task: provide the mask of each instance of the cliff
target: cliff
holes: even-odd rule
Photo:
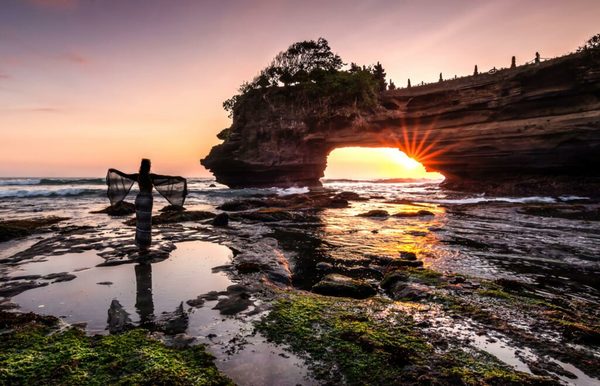
[[[446,184],[465,187],[475,181],[480,186],[527,181],[557,181],[576,178],[580,181],[596,181],[600,176],[600,57],[596,51],[573,54],[539,63],[422,86],[381,92],[375,105],[367,108],[350,103],[324,108],[317,103],[304,103],[294,96],[293,87],[267,89],[234,109],[232,126],[218,135],[225,142],[214,147],[201,163],[215,174],[218,181],[232,187],[267,186],[319,185],[325,169],[328,154],[335,148],[353,146],[376,147],[396,147],[424,164],[428,170],[442,172],[447,178]]]

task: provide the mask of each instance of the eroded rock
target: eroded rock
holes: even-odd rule
[[[339,274],[328,274],[319,282],[312,287],[312,291],[323,295],[355,298],[360,299],[371,297],[376,294],[376,289],[373,284],[364,280],[350,278],[350,277]]]

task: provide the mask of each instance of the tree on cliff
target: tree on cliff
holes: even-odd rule
[[[377,97],[377,92],[386,90],[385,73],[380,63],[371,68],[351,63],[349,71],[342,71],[344,64],[339,55],[333,53],[326,39],[320,37],[317,41],[311,40],[294,43],[285,50],[276,55],[269,65],[265,68],[250,82],[245,82],[240,86],[238,94],[227,100],[222,105],[231,118],[237,108],[247,102],[257,103],[262,100],[266,102],[265,96],[277,94],[281,97],[293,98],[298,102],[304,102],[319,105],[321,109],[327,110],[331,107],[350,104],[358,107],[375,106]]]
[[[252,81],[252,86],[263,87],[267,84],[270,86],[288,85],[307,81],[320,76],[322,72],[331,72],[340,70],[344,64],[340,56],[332,52],[327,40],[320,37],[317,41],[312,40],[299,42],[293,44],[285,51],[280,52],[272,61],[271,64],[261,71],[260,75]]]
[[[584,51],[600,48],[600,34],[596,34],[586,41],[583,46],[579,47],[577,51],[579,52]]]
[[[380,63],[381,62],[377,62],[374,66],[372,71],[375,78],[378,83],[379,92],[380,91],[385,91],[386,89],[386,74],[384,69]]]

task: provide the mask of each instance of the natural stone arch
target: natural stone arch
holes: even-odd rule
[[[527,66],[417,87],[387,91],[380,94],[378,107],[366,111],[349,105],[323,115],[295,103],[294,99],[283,102],[281,97],[270,100],[267,94],[250,106],[235,112],[232,126],[219,135],[225,142],[213,148],[202,164],[214,173],[218,181],[232,187],[265,186],[319,186],[329,152],[338,147],[363,146],[396,147],[423,163],[429,170],[441,172],[451,185],[476,180],[483,184],[516,179],[572,178],[574,174],[593,178],[600,177],[600,61],[598,56],[574,54],[535,65]],[[428,146],[428,159],[415,158],[410,147],[414,141]]]

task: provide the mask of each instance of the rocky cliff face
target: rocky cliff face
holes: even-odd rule
[[[600,178],[600,54],[581,53],[570,55],[541,63],[422,86],[385,92],[379,96],[378,106],[370,109],[361,109],[350,104],[327,112],[314,106],[301,105],[292,98],[283,98],[277,89],[266,92],[252,102],[243,104],[234,110],[233,125],[220,134],[223,143],[213,148],[202,164],[214,173],[218,181],[232,187],[318,185],[326,167],[327,156],[335,148],[353,146],[376,147],[396,147],[424,164],[428,170],[438,171],[446,176],[448,184],[466,186],[474,180],[480,184],[521,181],[551,181],[579,176],[585,179]]]

